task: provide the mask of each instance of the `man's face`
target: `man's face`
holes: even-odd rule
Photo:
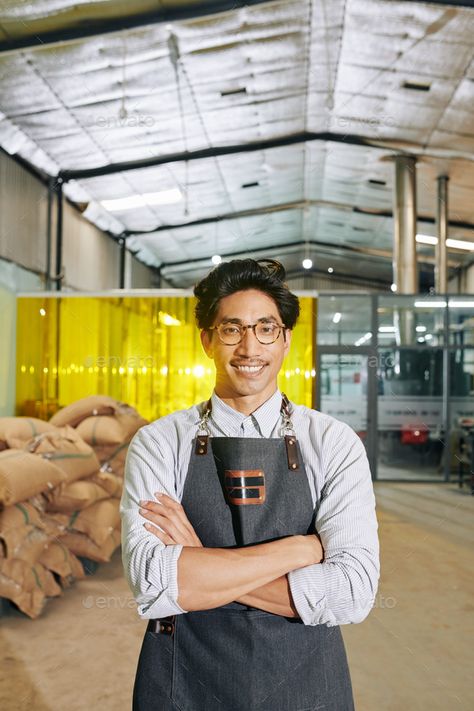
[[[241,342],[236,345],[227,345],[221,342],[216,331],[201,331],[201,340],[207,355],[214,360],[216,371],[216,393],[223,399],[230,399],[256,396],[255,408],[266,401],[277,389],[277,377],[283,360],[289,349],[292,331],[282,330],[274,343],[265,345],[258,341],[252,329],[246,329]],[[233,321],[243,325],[254,324],[261,320],[271,320],[281,326],[282,322],[275,302],[263,292],[254,289],[240,291],[221,299],[213,326],[218,326],[225,321]]]

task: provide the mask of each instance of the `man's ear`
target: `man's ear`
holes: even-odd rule
[[[208,357],[212,359],[213,358],[212,339],[212,331],[205,330],[201,330],[200,335],[201,342],[205,352]]]
[[[284,343],[284,355],[286,356],[288,353],[290,348],[292,332],[290,329],[286,329],[283,331]]]

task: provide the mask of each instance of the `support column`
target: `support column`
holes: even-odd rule
[[[447,255],[446,240],[448,236],[448,176],[443,175],[438,177],[437,181],[438,185],[437,198],[437,211],[436,220],[438,241],[435,252],[436,257],[435,262],[435,290],[437,294],[443,294],[447,293]]]
[[[57,210],[56,233],[56,274],[54,278],[56,283],[56,290],[60,292],[62,285],[62,280],[64,276],[62,270],[63,233],[63,181],[59,176],[56,181]]]
[[[53,212],[53,204],[55,188],[55,179],[51,177],[48,182],[47,205],[47,216],[46,239],[46,259],[45,282],[45,288],[48,292],[51,289],[52,280],[51,282],[52,238]]]
[[[119,273],[119,288],[124,290],[125,286],[125,269],[126,247],[126,241],[125,237],[121,236],[118,241],[119,243],[120,252]]]
[[[393,216],[394,222],[393,275],[393,280],[397,288],[397,294],[416,294],[418,290],[418,274],[416,252],[416,233],[417,219],[416,196],[416,158],[412,156],[401,156],[395,156],[395,183]],[[403,309],[394,312],[398,346],[412,343],[414,338],[414,314],[412,310]]]
[[[418,292],[418,278],[416,254],[416,158],[411,156],[395,156],[395,187],[393,216],[394,220],[394,237],[393,270],[394,282],[397,287],[397,294],[414,294]]]

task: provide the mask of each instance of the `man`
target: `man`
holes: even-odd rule
[[[286,288],[284,267],[276,261],[244,259],[222,263],[195,287],[196,315],[205,352],[216,364],[216,384],[210,401],[160,419],[141,429],[130,445],[121,507],[124,568],[142,617],[150,620],[142,645],[134,687],[134,711],[252,711],[308,711],[321,708],[327,711],[350,711],[353,707],[350,677],[339,625],[363,621],[374,602],[379,574],[377,527],[373,489],[365,451],[354,431],[331,417],[289,402],[277,388],[277,376],[291,343],[291,332],[300,311],[297,297]]]

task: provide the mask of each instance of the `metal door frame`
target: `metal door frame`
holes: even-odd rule
[[[377,428],[378,424],[377,419],[377,350],[376,346],[344,346],[318,346],[316,354],[316,377],[314,380],[314,389],[313,399],[316,409],[320,411],[321,405],[321,391],[319,387],[319,381],[321,370],[321,364],[322,356],[327,355],[348,356],[359,355],[367,358],[366,364],[367,372],[367,438],[366,449],[373,481],[377,479],[377,469],[378,447]]]

